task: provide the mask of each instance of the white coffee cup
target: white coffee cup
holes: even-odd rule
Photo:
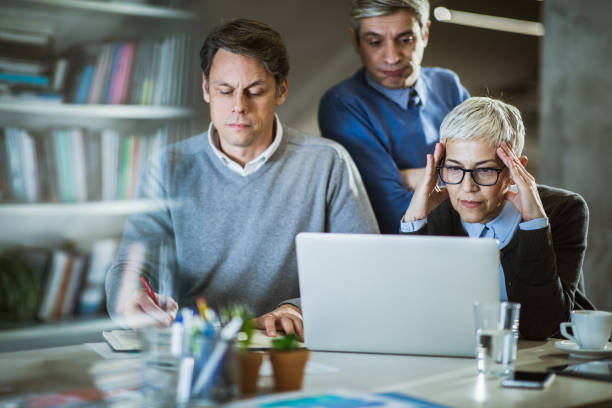
[[[574,342],[582,349],[598,350],[604,348],[610,337],[612,330],[612,313],[606,311],[592,310],[577,310],[571,312],[571,322],[564,322],[560,324],[560,330],[562,335],[568,339]],[[571,325],[574,335],[570,335],[567,330]]]

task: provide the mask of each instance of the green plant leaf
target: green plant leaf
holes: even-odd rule
[[[276,350],[293,350],[299,348],[300,345],[295,334],[288,334],[281,337],[273,338],[271,342],[272,342],[272,348]]]

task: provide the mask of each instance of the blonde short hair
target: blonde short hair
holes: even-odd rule
[[[450,139],[476,140],[487,140],[492,147],[499,147],[503,141],[507,142],[516,154],[520,156],[524,148],[525,128],[519,110],[515,107],[499,100],[486,97],[471,97],[464,101],[447,114],[440,127],[440,139],[444,142]]]

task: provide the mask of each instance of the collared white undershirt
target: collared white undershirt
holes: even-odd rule
[[[252,160],[246,163],[243,167],[237,162],[233,160],[220,150],[220,145],[219,136],[217,130],[213,127],[213,123],[211,122],[208,129],[208,139],[214,153],[226,167],[242,176],[247,176],[253,173],[263,166],[267,161],[275,152],[278,148],[281,142],[283,135],[283,126],[275,113],[274,117],[276,130],[273,141],[262,153]]]

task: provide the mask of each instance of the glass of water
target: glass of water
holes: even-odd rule
[[[504,377],[513,372],[517,351],[520,303],[502,302],[487,303],[475,302],[474,307],[474,318],[476,334],[476,358],[478,371],[487,376]]]
[[[171,348],[171,328],[164,328],[152,327],[143,329],[140,334],[142,345],[142,385],[141,389],[144,400],[144,405],[148,407],[164,407],[176,405],[176,396],[179,362],[179,357],[173,354]]]

